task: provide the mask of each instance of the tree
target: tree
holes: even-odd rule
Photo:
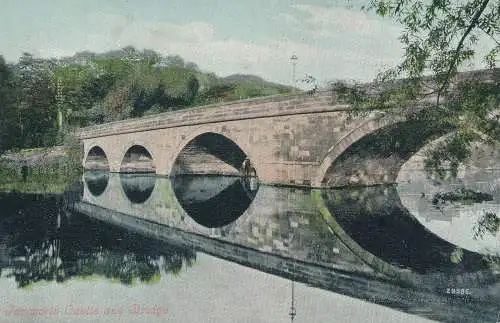
[[[12,147],[13,143],[11,135],[15,122],[15,109],[13,91],[14,91],[13,76],[11,69],[6,63],[3,57],[0,54],[0,153]]]
[[[334,85],[338,93],[355,107],[355,113],[363,113],[370,109],[378,108],[391,110],[396,107],[408,108],[419,100],[427,98],[435,102],[416,114],[413,118],[428,122],[428,126],[455,130],[444,141],[430,150],[425,161],[426,170],[442,179],[448,175],[456,177],[459,164],[469,161],[471,154],[471,147],[474,142],[482,142],[500,149],[500,69],[494,69],[500,53],[500,0],[429,0],[425,1],[411,0],[371,0],[362,9],[393,20],[403,28],[400,38],[405,50],[401,63],[395,67],[380,74],[374,84],[383,89],[378,95],[370,94],[366,88],[338,83]],[[477,57],[480,42],[489,49],[481,57],[491,75],[491,79],[457,79],[457,73],[463,66]],[[474,228],[476,238],[487,231],[493,234],[498,233],[500,220],[496,214],[487,212]],[[494,270],[499,268],[500,257],[485,257]],[[452,255],[452,262],[460,262],[462,254],[458,249]],[[427,73],[431,77],[424,77]]]
[[[178,67],[182,68],[185,67],[185,63],[183,58],[181,56],[177,55],[167,55],[165,59],[166,65],[172,67]]]
[[[363,10],[374,12],[379,16],[390,18],[403,27],[400,38],[405,50],[401,63],[393,68],[380,74],[377,79],[382,90],[378,95],[369,95],[368,91],[360,87],[337,83],[334,88],[355,107],[356,113],[365,112],[372,108],[387,109],[411,106],[415,101],[430,97],[434,100],[434,104],[417,115],[419,119],[435,123],[443,127],[452,127],[455,131],[448,139],[431,151],[426,163],[427,170],[443,177],[448,173],[445,169],[449,167],[452,175],[456,175],[458,165],[470,158],[472,143],[478,141],[499,147],[500,137],[499,113],[500,101],[500,70],[494,69],[500,50],[500,0],[476,0],[460,1],[438,0],[421,1],[413,0],[370,0],[368,5],[362,7]],[[488,51],[482,57],[487,68],[491,70],[492,80],[456,80],[455,77],[460,68],[477,57],[477,47],[481,43],[489,45]],[[404,77],[404,82],[396,79]],[[423,77],[429,73],[431,77]]]
[[[50,62],[35,58],[30,54],[24,53],[16,66],[15,74],[16,92],[16,103],[18,135],[16,146],[20,148],[26,148],[48,146],[56,144],[57,130],[56,119],[57,115],[56,96],[56,90],[52,75],[47,66]]]
[[[200,84],[198,80],[195,76],[191,74],[187,77],[187,81],[186,90],[184,96],[184,100],[186,105],[191,105],[194,101],[198,93],[199,87],[200,89]]]
[[[186,68],[189,69],[193,70],[194,71],[200,71],[200,70],[197,64],[193,62],[187,62],[185,65]]]
[[[155,51],[154,50],[144,49],[141,55],[143,59],[151,65],[154,65],[160,62],[161,60],[161,55]]]

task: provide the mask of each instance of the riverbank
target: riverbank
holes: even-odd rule
[[[33,166],[43,164],[47,164],[54,163],[59,158],[63,158],[68,157],[68,148],[64,146],[54,146],[56,147],[39,148],[25,149],[17,151],[8,151],[0,156],[0,162],[7,163],[7,164],[12,163],[20,165]]]
[[[74,147],[68,146],[58,146],[54,147],[27,149],[7,152],[0,156],[0,191],[5,192],[44,193],[62,193],[73,182],[78,181],[82,173],[80,162],[81,161],[79,153]]]

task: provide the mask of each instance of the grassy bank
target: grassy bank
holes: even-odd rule
[[[82,170],[81,161],[81,149],[79,143],[73,140],[68,142],[63,146],[57,147],[29,149],[5,154],[0,157],[0,191],[9,192],[13,191],[27,193],[61,193],[73,183],[81,179]]]

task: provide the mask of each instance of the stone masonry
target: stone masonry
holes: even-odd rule
[[[92,148],[99,147],[103,150],[111,172],[120,172],[124,157],[131,146],[143,146],[149,153],[151,160],[147,161],[156,174],[171,176],[181,169],[189,173],[232,173],[237,174],[240,166],[223,159],[219,163],[204,152],[218,149],[205,142],[203,147],[196,147],[196,139],[203,135],[212,134],[225,138],[234,152],[249,159],[261,183],[313,187],[381,184],[394,182],[401,166],[406,160],[400,157],[374,155],[372,161],[364,155],[362,172],[356,171],[355,162],[359,159],[344,160],[339,169],[345,169],[340,173],[332,168],[332,164],[356,142],[386,127],[405,122],[406,115],[394,116],[374,111],[366,118],[349,118],[349,106],[338,101],[332,91],[320,91],[315,93],[272,97],[218,104],[94,126],[80,129],[79,136],[84,146],[84,167],[88,169],[87,156]],[[390,165],[389,169],[384,170],[379,167],[371,173],[370,165]],[[393,136],[415,135],[402,133],[400,128]],[[200,151],[199,160],[193,152]],[[185,167],[179,167],[179,162],[183,162]],[[185,150],[187,146],[191,147],[189,152]]]

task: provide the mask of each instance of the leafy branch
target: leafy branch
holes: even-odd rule
[[[431,151],[427,157],[426,168],[442,177],[450,166],[452,175],[456,175],[458,165],[467,162],[471,155],[470,149],[473,143],[478,141],[495,146],[500,145],[500,70],[494,69],[500,50],[498,39],[500,32],[500,2],[489,0],[452,1],[446,0],[433,0],[424,2],[416,0],[370,0],[368,4],[360,9],[369,12],[373,12],[379,16],[391,19],[403,28],[399,38],[405,50],[401,63],[379,74],[373,83],[365,85],[337,82],[331,85],[339,99],[351,105],[354,110],[353,114],[365,114],[372,110],[383,110],[393,114],[405,111],[415,118],[431,123],[437,127],[445,128],[453,132],[449,137]],[[482,71],[480,80],[475,73],[458,74],[459,68],[477,55],[475,48],[479,44],[482,33],[494,41],[483,59],[490,71]]]

